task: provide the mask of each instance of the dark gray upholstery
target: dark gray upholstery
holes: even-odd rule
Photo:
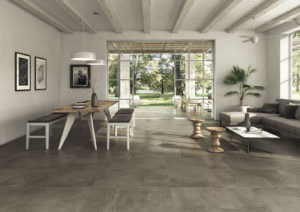
[[[295,114],[295,118],[298,120],[300,120],[300,104],[297,109]]]
[[[294,100],[278,99],[275,101],[279,103],[279,110],[277,114],[272,113],[268,113],[254,112],[255,110],[251,110],[250,115],[250,120],[253,125],[261,125],[268,129],[269,128],[276,130],[280,132],[287,133],[295,137],[300,138],[300,106],[297,106],[297,110],[295,112],[295,116],[299,118],[297,119],[294,118],[290,119],[281,116],[282,114],[286,114],[287,110],[285,106],[291,103],[296,104],[300,104],[300,101]],[[239,125],[243,124],[245,113],[239,112],[221,112],[220,115],[221,126],[235,125]]]
[[[122,108],[118,110],[116,114],[132,114],[134,111],[134,109],[130,108]]]
[[[27,121],[30,123],[46,123],[58,120],[59,119],[64,117],[65,116],[67,115],[65,114],[58,113],[56,114],[51,114],[44,116],[31,120]]]
[[[264,126],[268,127],[282,131],[284,131],[291,134],[296,134],[296,131],[300,131],[300,121],[293,119],[287,119],[283,117],[265,117],[264,119],[263,117],[263,122]]]
[[[115,115],[111,120],[110,118],[109,122],[114,123],[127,123],[131,121],[132,115],[130,114],[115,114]]]
[[[262,118],[265,117],[278,117],[279,115],[280,114],[270,113],[250,113],[250,120],[252,124],[256,125],[256,124],[258,125],[263,124],[262,122]]]

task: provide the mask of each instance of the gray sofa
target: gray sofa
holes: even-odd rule
[[[295,110],[295,116],[297,112],[297,118],[288,118],[282,117],[282,114],[286,112],[286,105],[291,104],[295,104],[300,105],[300,101],[295,100],[281,99],[277,99],[276,101],[278,104],[278,113],[264,113],[257,109],[252,109],[249,111],[251,124],[255,126],[262,127],[267,130],[275,131],[275,132],[288,134],[294,137],[300,138],[300,121],[299,116],[300,110],[300,106]],[[243,125],[245,117],[245,113],[241,112],[221,112],[220,115],[220,125],[225,127],[231,125]]]

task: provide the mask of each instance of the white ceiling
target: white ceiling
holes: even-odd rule
[[[160,30],[172,30],[183,5],[186,0],[151,0],[151,31]],[[116,14],[124,31],[128,30],[143,31],[142,0],[108,0]],[[211,14],[215,13],[220,6],[226,2],[226,0],[195,0],[195,2],[186,16],[180,29],[181,30],[195,30],[199,31],[204,25]],[[113,31],[113,28],[96,1],[97,0],[67,0],[74,8],[80,12],[84,11],[84,16],[88,23],[98,31]],[[262,3],[270,0],[242,0],[233,10],[219,21],[216,24],[211,30],[224,30],[240,19],[252,10],[256,8]],[[75,31],[81,30],[81,25],[77,22],[63,9],[59,5],[55,0],[31,0],[35,3],[49,14],[54,17],[59,21]],[[242,27],[243,30],[249,30],[262,25],[280,15],[296,7],[300,6],[300,0],[286,0],[274,8],[270,10],[260,17]],[[99,12],[98,16],[94,15],[93,12]],[[82,7],[82,2],[84,1],[86,6]]]

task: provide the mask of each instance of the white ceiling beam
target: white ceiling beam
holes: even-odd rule
[[[110,0],[97,0],[97,2],[105,16],[112,26],[114,31],[117,33],[122,33],[123,30],[120,22],[117,15],[116,14],[113,7],[112,6],[109,1]]]
[[[262,25],[257,28],[257,31],[263,33],[261,32],[265,32],[287,21],[297,17],[299,14],[300,16],[300,6],[299,6],[279,16],[274,19],[273,19],[265,24]]]
[[[205,33],[212,29],[213,26],[219,21],[228,15],[232,9],[233,10],[241,1],[242,0],[227,0],[226,2],[213,13],[211,15],[207,20],[206,22],[200,31],[203,33]]]
[[[34,15],[38,17],[44,21],[48,24],[52,26],[58,30],[65,33],[72,33],[73,31],[73,30],[58,20],[41,8],[31,0],[11,0],[15,3],[21,7],[25,9]]]
[[[254,19],[261,17],[263,15],[277,6],[284,1],[287,1],[285,0],[267,0],[265,1],[247,14],[228,28],[225,30],[229,33],[231,33],[235,32],[250,22]]]
[[[151,27],[151,0],[142,0],[142,10],[143,16],[144,32],[146,33],[150,33]]]
[[[79,14],[81,13],[73,7],[67,0],[56,0],[56,1],[60,7],[66,11],[77,23],[82,24],[82,22],[83,22],[85,30],[86,31],[90,33],[97,33],[97,32],[86,20],[82,18],[83,14]]]
[[[178,16],[176,21],[173,27],[172,31],[173,33],[177,33],[181,27],[187,15],[191,9],[195,1],[196,0],[185,0],[185,1]]]

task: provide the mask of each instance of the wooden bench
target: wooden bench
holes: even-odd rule
[[[111,116],[109,110],[106,110],[104,111],[106,115],[108,120],[107,129],[107,150],[109,150],[110,142],[110,138],[126,138],[127,146],[127,150],[131,149],[130,148],[130,136],[133,136],[133,129],[134,125],[132,121],[133,119],[134,109],[120,109],[111,119]],[[126,136],[118,136],[117,129],[118,131],[118,127],[125,127],[126,129]],[[111,136],[110,134],[110,130],[112,126],[114,129],[114,136]]]
[[[50,114],[45,116],[44,116],[31,120],[30,119],[27,123],[26,142],[26,150],[30,149],[29,148],[29,144],[30,138],[43,138],[45,139],[45,143],[46,149],[47,151],[49,148],[49,143],[50,129],[50,125],[54,124],[54,123],[59,121],[67,115],[65,114]],[[38,127],[45,127],[45,135],[30,135],[30,127],[33,127],[31,126]]]

